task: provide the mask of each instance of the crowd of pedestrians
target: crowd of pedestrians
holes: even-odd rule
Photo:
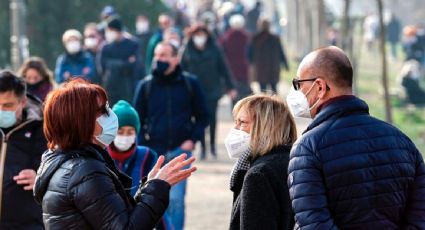
[[[217,158],[216,133],[218,99],[227,94],[232,100],[235,124],[224,141],[229,157],[237,159],[230,176],[230,189],[233,193],[233,204],[229,229],[425,229],[425,166],[421,155],[409,138],[394,127],[369,115],[367,103],[352,94],[353,68],[345,52],[334,46],[314,50],[302,60],[286,100],[275,95],[282,67],[289,71],[290,66],[280,37],[271,32],[271,21],[261,17],[262,5],[259,1],[249,11],[239,2],[225,5],[218,15],[209,7],[200,9],[195,18],[189,19],[183,11],[158,16],[158,29],[152,29],[149,19],[142,14],[135,18],[135,33],[129,30],[112,6],[107,6],[101,11],[101,23],[87,23],[81,32],[75,29],[66,29],[62,37],[64,51],[57,59],[55,68],[52,72],[41,57],[29,57],[16,74],[9,71],[0,71],[0,123],[1,145],[0,170],[0,229],[184,229],[187,179],[195,170],[193,152],[197,142],[201,142],[200,159]],[[425,55],[416,50],[415,42],[423,41],[421,27],[405,27],[403,44],[407,59],[424,65]],[[311,118],[311,123],[298,139],[294,117]],[[252,95],[251,80],[259,82],[263,94]],[[369,18],[368,26],[373,27],[373,18]],[[403,85],[414,84],[403,79]],[[415,70],[405,69],[410,76]]]

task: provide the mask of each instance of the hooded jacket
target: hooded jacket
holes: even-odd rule
[[[32,191],[27,191],[23,189],[24,185],[18,185],[13,177],[19,174],[22,169],[30,169],[37,170],[40,163],[42,153],[46,150],[47,143],[43,133],[43,128],[41,102],[38,98],[28,94],[26,106],[23,111],[23,121],[8,129],[0,128],[0,136],[1,156],[5,157],[0,168],[4,167],[4,171],[0,173],[3,177],[2,190],[1,216],[0,229],[11,229],[15,230],[24,229],[45,229],[42,222],[41,207],[33,200]]]
[[[59,150],[46,152],[43,156],[41,164],[37,174],[37,178],[34,190],[35,200],[43,205],[43,220],[47,229],[152,229],[168,207],[170,186],[167,182],[160,180],[152,180],[140,186],[134,200],[128,192],[131,186],[131,179],[117,170],[107,152],[96,145],[87,145],[78,149],[66,151]]]

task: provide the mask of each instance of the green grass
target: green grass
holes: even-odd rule
[[[388,74],[393,117],[393,125],[400,129],[403,132],[414,142],[416,146],[425,158],[425,108],[419,109],[413,109],[406,105],[406,104],[400,93],[402,91],[396,80],[402,65],[402,56],[400,48],[399,50],[399,60],[395,61],[388,61]],[[357,96],[364,100],[368,103],[371,115],[385,121],[385,113],[381,75],[381,66],[380,55],[376,52],[369,52],[365,49],[362,49],[361,56],[358,61]],[[299,63],[294,61],[290,64],[291,68],[290,73],[284,71],[282,80],[289,83],[296,74],[296,71]]]

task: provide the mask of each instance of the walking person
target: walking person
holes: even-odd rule
[[[208,114],[205,105],[204,95],[201,89],[199,82],[187,72],[183,72],[179,64],[178,50],[175,46],[168,42],[161,42],[156,46],[152,69],[152,74],[148,76],[142,81],[138,85],[133,104],[140,117],[141,128],[138,138],[140,144],[147,146],[155,150],[159,154],[165,156],[167,162],[184,153],[191,155],[197,141],[201,139],[208,121]],[[171,189],[170,196],[170,205],[167,212],[169,214],[175,230],[180,230],[184,228],[185,214],[185,209],[186,179]]]
[[[38,98],[26,93],[26,87],[24,81],[8,71],[0,72],[0,139],[1,154],[0,163],[0,229],[5,230],[14,230],[23,229],[40,230],[44,229],[42,218],[42,211],[40,206],[34,201],[33,194],[33,187],[36,176],[36,171],[40,164],[42,154],[47,148],[47,143],[43,133],[43,128],[42,103]]]
[[[87,79],[91,81],[95,80],[96,69],[95,66],[95,61],[91,55],[87,51],[83,51],[81,42],[82,38],[82,34],[77,30],[73,29],[69,29],[63,34],[62,39],[65,48],[65,52],[59,56],[56,62],[55,73],[55,77],[56,83],[60,84],[70,79],[75,76],[82,76]]]
[[[145,64],[145,72],[147,75],[151,73],[152,60],[153,60],[155,48],[162,40],[163,42],[163,35],[164,31],[170,28],[174,25],[174,20],[169,15],[165,14],[161,14],[158,18],[158,23],[159,27],[157,29],[152,35],[149,40],[146,49],[145,60],[144,58]]]
[[[108,93],[109,97],[109,103],[114,104],[120,100],[132,101],[134,95],[135,87],[138,80],[142,78],[141,59],[139,51],[139,45],[135,40],[124,37],[123,26],[121,20],[117,18],[113,18],[112,20],[108,21],[106,31],[105,30],[106,43],[101,49],[97,58],[98,70],[100,74],[102,85]]]
[[[253,93],[252,92],[249,81],[248,76],[249,61],[247,52],[249,39],[248,33],[244,30],[245,18],[241,15],[237,14],[230,17],[229,21],[230,29],[226,31],[220,40],[221,45],[223,49],[225,55],[229,64],[230,69],[235,79],[235,83],[237,92],[237,97],[233,101],[233,105],[235,105],[237,101]]]
[[[218,101],[226,91],[232,100],[235,98],[237,94],[234,84],[233,78],[226,63],[224,54],[221,49],[217,46],[216,42],[206,27],[202,25],[198,24],[191,28],[187,45],[183,49],[181,60],[182,69],[195,75],[199,81],[206,98],[206,102],[209,114],[209,122],[210,150],[213,157],[216,157],[216,147],[215,143],[216,129],[216,116]],[[204,159],[206,156],[206,151],[203,149],[201,158]]]
[[[290,148],[296,139],[296,129],[294,120],[283,100],[279,96],[259,95],[253,95],[240,100],[235,106],[233,110],[235,125],[225,140],[225,145],[230,157],[238,159],[232,171],[230,188],[233,192],[233,205],[229,229],[292,229],[294,225],[294,218],[291,208],[288,186],[286,182]]]
[[[293,80],[293,89],[286,100],[294,116],[314,118],[312,122],[293,146],[290,157],[288,182],[292,206],[295,214],[296,229],[425,229],[425,166],[421,154],[409,138],[395,127],[369,115],[368,106],[364,101],[354,96],[352,91],[353,69],[349,59],[343,51],[336,47],[325,47],[309,53],[301,62],[297,74],[297,78]]]
[[[45,121],[44,130],[48,143],[49,150],[43,154],[34,189],[35,200],[43,206],[43,221],[47,229],[152,229],[168,207],[170,187],[191,175],[197,169],[192,167],[185,170],[181,170],[194,161],[193,157],[186,160],[185,153],[161,168],[165,157],[160,157],[148,176],[147,181],[139,184],[135,198],[129,195],[128,190],[131,186],[131,179],[116,168],[113,161],[105,149],[116,137],[118,126],[117,118],[114,112],[109,108],[106,93],[100,86],[88,83],[80,78],[69,82],[61,88],[51,92],[46,99],[44,114]]]
[[[277,93],[277,84],[280,80],[280,76],[281,64],[289,72],[289,64],[279,37],[275,35],[270,32],[270,23],[267,19],[262,19],[259,23],[259,29],[258,33],[253,36],[249,50],[249,57],[250,61],[253,66],[253,72],[254,78],[260,85],[261,90],[265,91],[269,86],[273,92]]]
[[[118,130],[117,135],[112,143],[106,149],[114,161],[118,169],[131,177],[132,183],[130,193],[131,196],[135,196],[138,189],[138,185],[143,178],[148,176],[148,173],[153,169],[158,157],[156,152],[152,149],[145,146],[138,145],[137,140],[137,135],[140,131],[140,122],[138,114],[132,106],[127,102],[123,100],[120,100],[113,106],[112,111],[117,115],[118,121]],[[168,215],[164,214],[156,226],[156,230],[169,230],[173,229]]]

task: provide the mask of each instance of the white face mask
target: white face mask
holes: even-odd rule
[[[112,31],[108,31],[108,29],[105,33],[105,38],[108,43],[111,43],[117,40],[119,36],[118,32]]]
[[[149,29],[149,23],[145,21],[139,21],[137,22],[136,23],[136,31],[139,33],[144,33],[148,31]]]
[[[289,93],[286,99],[289,109],[291,113],[294,117],[308,118],[310,119],[312,118],[311,113],[310,111],[317,105],[320,100],[321,99],[319,99],[314,103],[312,107],[309,107],[309,104],[306,95],[308,95],[312,89],[315,83],[313,83],[311,87],[307,92],[305,96],[300,90],[295,90],[292,86]]]
[[[175,39],[171,39],[170,41],[169,39],[169,43],[176,47],[176,48],[180,48],[180,44],[181,45],[179,40]]]
[[[114,145],[117,149],[117,150],[121,151],[125,151],[129,150],[134,143],[135,143],[136,137],[135,135],[127,136],[121,135],[117,135],[114,140]]]
[[[204,47],[205,44],[207,40],[207,36],[201,35],[196,35],[194,36],[193,37],[193,41],[195,45],[195,46],[200,47]]]
[[[78,53],[81,49],[81,45],[79,41],[70,41],[66,43],[65,47],[68,53],[73,54]]]
[[[118,119],[115,113],[107,106],[108,114],[110,115],[104,114],[102,115],[96,119],[96,122],[101,126],[102,130],[101,134],[100,134],[94,137],[99,141],[99,142],[106,146],[113,142],[117,134],[118,128]]]
[[[227,136],[224,141],[224,143],[230,158],[234,158],[236,159],[242,156],[245,152],[249,151],[250,147],[250,134],[247,133],[243,131],[233,128],[232,128]]]
[[[87,37],[89,38],[85,38],[84,43],[87,48],[91,49],[96,47],[97,45],[97,39],[92,37]]]

